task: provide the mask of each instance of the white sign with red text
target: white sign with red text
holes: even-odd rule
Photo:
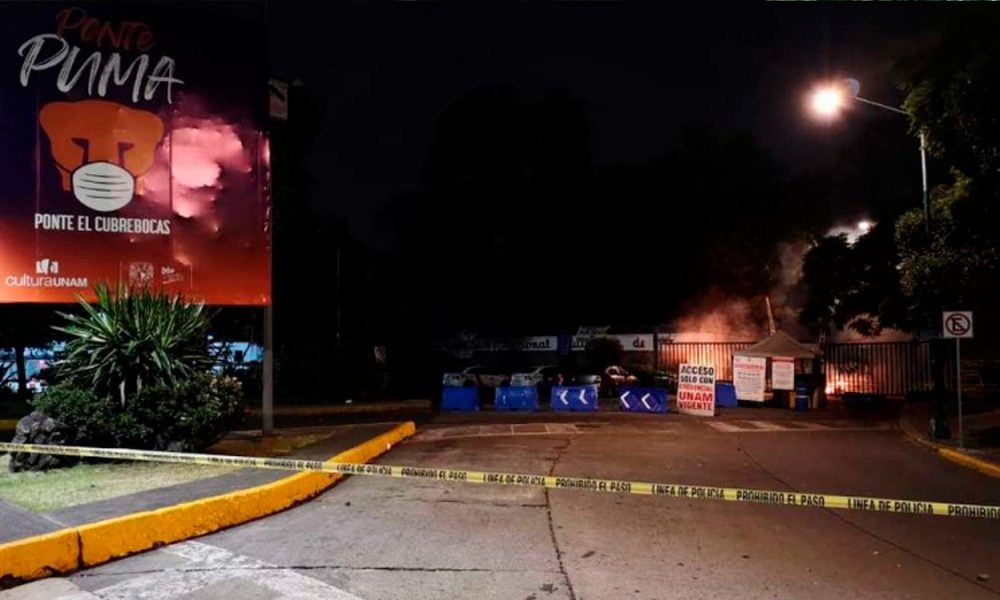
[[[701,416],[715,416],[715,384],[716,374],[714,366],[682,363],[679,368],[677,404],[679,413]]]
[[[795,359],[790,357],[772,357],[772,388],[775,390],[795,390]]]
[[[766,363],[767,359],[763,357],[739,356],[733,356],[734,382],[737,400],[764,402]]]

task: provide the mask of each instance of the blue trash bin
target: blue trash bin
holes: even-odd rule
[[[807,411],[809,407],[809,398],[808,387],[804,384],[796,384],[795,395],[796,393],[795,406],[795,411]]]
[[[717,381],[715,385],[716,406],[724,408],[734,408],[738,407],[738,403],[734,383],[729,381]]]

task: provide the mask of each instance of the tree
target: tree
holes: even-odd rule
[[[895,238],[899,249],[901,284],[914,317],[924,322],[940,319],[939,310],[945,307],[975,307],[991,305],[998,289],[996,279],[1000,272],[1000,249],[997,244],[999,238],[994,231],[984,231],[976,219],[961,211],[969,209],[970,179],[956,172],[954,184],[935,188],[931,203],[931,237],[926,236],[924,213],[916,208],[904,214],[897,220]]]
[[[899,64],[896,80],[907,95],[903,107],[910,113],[912,130],[925,135],[929,152],[950,168],[950,181],[932,192],[930,234],[928,239],[923,213],[915,210],[904,213],[897,222],[896,239],[901,259],[900,268],[901,281],[912,311],[928,322],[937,323],[942,308],[967,308],[997,313],[992,300],[1000,289],[997,250],[1000,245],[1000,112],[1000,39],[994,34],[1000,27],[1000,18],[994,11],[974,10],[957,12],[944,34],[913,56]]]
[[[818,334],[828,333],[832,330],[849,328],[867,336],[877,335],[886,327],[910,330],[918,322],[909,311],[901,286],[897,267],[900,262],[896,249],[893,223],[878,224],[851,244],[845,235],[828,236],[818,239],[803,260],[802,282],[807,288],[806,300],[799,320],[804,326]]]
[[[903,107],[911,115],[913,132],[925,133],[930,153],[968,177],[966,192],[972,197],[981,195],[994,200],[1000,199],[1000,116],[996,108],[1000,103],[1000,38],[995,34],[1000,27],[1000,15],[991,10],[971,9],[955,13],[944,34],[898,66],[896,77],[901,88],[907,95]]]

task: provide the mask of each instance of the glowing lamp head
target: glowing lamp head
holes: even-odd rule
[[[814,92],[811,101],[811,105],[814,112],[820,116],[829,118],[837,115],[845,102],[845,95],[843,91],[833,86],[818,89]]]

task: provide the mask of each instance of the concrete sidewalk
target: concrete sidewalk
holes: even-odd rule
[[[995,477],[1000,477],[1000,409],[988,410],[968,415],[963,418],[964,448],[959,447],[957,414],[949,414],[952,438],[947,440],[931,440],[929,435],[931,417],[934,407],[928,402],[906,405],[901,413],[899,423],[900,430],[911,439],[938,452],[945,458],[972,468]]]
[[[289,476],[291,472],[273,470],[243,469],[236,472],[177,485],[149,490],[87,504],[70,507],[49,513],[34,513],[0,501],[0,543],[55,531],[68,527],[165,507],[265,484]],[[324,460],[392,429],[396,423],[345,426],[330,428],[337,432],[329,437],[292,453],[289,457],[320,460]]]

